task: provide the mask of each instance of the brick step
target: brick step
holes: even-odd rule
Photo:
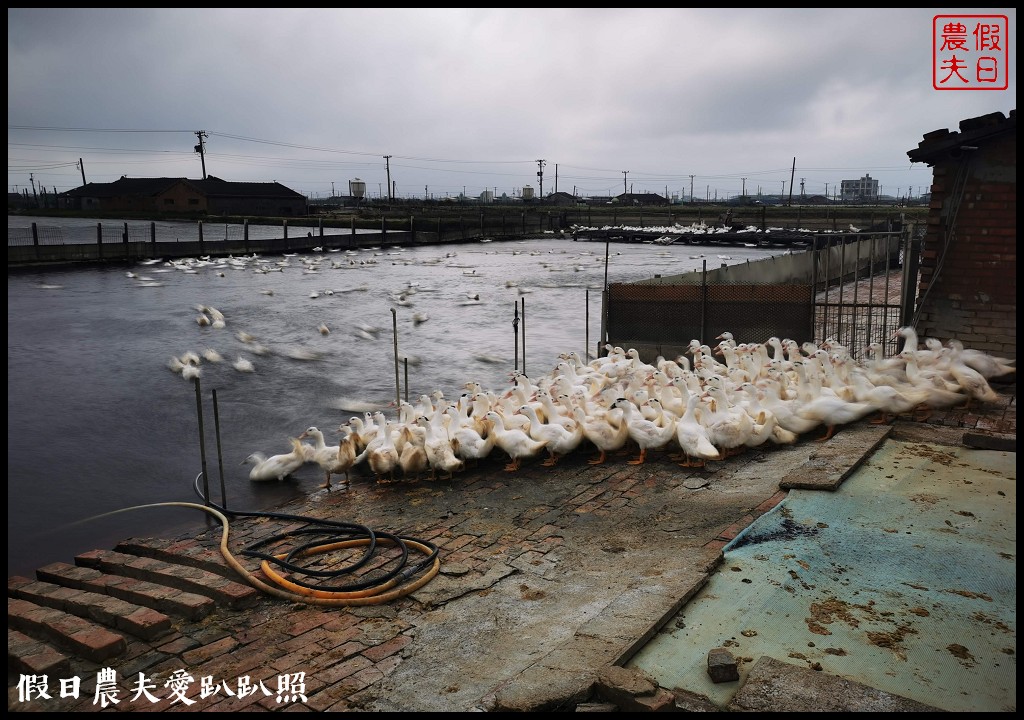
[[[64,587],[48,582],[20,577],[13,577],[8,580],[8,596],[27,600],[41,606],[53,608],[102,624],[109,628],[129,633],[144,640],[153,640],[170,632],[172,628],[171,618],[161,612],[114,597],[86,590]]]
[[[53,677],[63,677],[71,674],[71,662],[69,657],[52,646],[16,630],[8,628],[8,671],[22,674],[47,675]]]
[[[98,624],[57,609],[40,606],[26,600],[8,597],[8,627],[34,637],[41,637],[86,659],[96,662],[103,662],[122,654],[127,648],[126,638]]]
[[[37,569],[36,574],[39,580],[71,588],[85,590],[113,597],[167,614],[191,620],[199,620],[209,615],[216,607],[215,601],[209,597],[167,586],[126,576],[108,574],[93,568],[82,567],[61,562],[56,562]]]
[[[219,549],[212,549],[195,540],[171,540],[160,538],[130,538],[117,544],[113,549],[117,552],[160,560],[165,562],[193,567],[213,573],[234,581],[239,581],[238,572],[227,563]]]
[[[121,575],[160,584],[209,597],[219,604],[232,608],[250,607],[258,602],[261,594],[254,587],[242,584],[207,571],[192,567],[108,550],[95,550],[76,556],[75,563],[80,566],[100,570],[108,574]]]

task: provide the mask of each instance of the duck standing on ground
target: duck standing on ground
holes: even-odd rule
[[[676,456],[672,458],[685,460],[679,463],[681,467],[704,467],[707,460],[721,460],[721,454],[711,442],[708,436],[707,430],[696,418],[696,408],[701,398],[697,395],[692,393],[688,395],[686,409],[682,417],[676,421],[676,439],[682,451],[681,456]]]
[[[402,449],[400,453],[399,462],[404,477],[418,480],[421,474],[430,467],[429,460],[423,438],[408,425],[403,425],[400,431],[402,442]]]
[[[383,421],[377,424],[377,438],[369,443],[366,449],[368,463],[375,476],[378,483],[383,482],[386,476],[387,481],[394,481],[394,468],[399,467],[400,456],[391,433],[390,422]]]
[[[424,447],[431,473],[430,479],[435,481],[439,470],[443,475],[443,479],[450,480],[455,472],[463,469],[464,462],[456,456],[451,443],[448,438],[448,429],[444,424],[444,419],[448,417],[446,411],[438,410],[434,419],[429,419],[425,416],[421,416],[417,419],[417,423],[425,432]]]
[[[623,422],[627,425],[630,437],[639,446],[640,452],[636,458],[629,460],[628,464],[639,465],[645,462],[647,454],[650,449],[659,449],[664,447],[674,438],[675,428],[674,419],[666,418],[662,412],[659,420],[647,420],[631,401],[625,398],[619,398],[612,403],[612,408],[619,408],[623,414]],[[661,405],[659,401],[653,399],[646,401],[661,411]]]
[[[330,481],[332,474],[345,474],[344,486],[348,486],[350,482],[349,471],[365,459],[367,452],[357,453],[358,440],[355,432],[349,427],[341,424],[339,431],[342,435],[338,447],[338,451],[332,463],[324,467],[327,481],[325,486],[329,491],[332,487]]]
[[[310,426],[300,435],[298,439],[312,438],[313,444],[311,452],[304,447],[307,460],[317,463],[325,473],[325,484],[321,487],[331,489],[330,476],[336,472],[332,469],[337,465],[339,456],[340,446],[327,446],[322,431],[315,426]]]
[[[989,403],[998,401],[999,397],[982,373],[964,363],[963,358],[964,347],[960,341],[949,341],[949,372],[967,395],[966,409],[970,409],[971,402],[975,400],[981,403]]]
[[[495,435],[495,444],[510,456],[510,461],[505,468],[505,472],[513,472],[519,469],[522,459],[537,456],[546,447],[546,442],[534,440],[526,431],[519,428],[506,428],[502,415],[492,409],[486,413],[485,417],[492,426],[492,431]]]
[[[617,424],[608,416],[607,412],[589,415],[581,405],[577,404],[574,408],[574,416],[577,422],[583,427],[584,435],[599,451],[598,457],[589,460],[587,464],[594,465],[602,464],[606,461],[608,452],[614,452],[623,448],[629,440],[629,432],[627,423],[620,417]]]
[[[515,413],[524,414],[531,420],[528,431],[533,440],[546,441],[546,448],[549,457],[541,464],[548,467],[556,465],[561,457],[575,449],[583,439],[584,434],[582,424],[576,423],[571,431],[558,422],[541,422],[534,408],[529,405],[522,405]]]
[[[452,422],[458,424],[451,429],[451,444],[456,455],[466,463],[477,464],[480,459],[487,457],[495,445],[495,436],[489,422],[485,418],[479,417],[475,422],[473,418],[457,418]]]

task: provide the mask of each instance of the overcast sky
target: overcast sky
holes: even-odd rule
[[[203,177],[196,131],[205,131],[205,172],[228,181],[276,181],[313,198],[347,194],[348,180],[362,179],[370,196],[388,195],[388,165],[397,197],[478,195],[485,189],[515,197],[525,187],[590,196],[645,192],[702,198],[789,192],[792,173],[795,193],[831,194],[837,182],[870,174],[888,195],[927,192],[932,170],[907,158],[928,131],[958,128],[961,119],[1016,109],[1016,26],[1014,9],[536,9],[128,9],[8,8],[8,191],[41,186],[62,192],[87,182],[111,182],[120,177]],[[1007,15],[1009,29],[1008,90],[934,90],[932,21],[934,15]]]

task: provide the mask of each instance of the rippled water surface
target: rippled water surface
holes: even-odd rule
[[[289,451],[288,440],[312,424],[329,431],[368,408],[382,408],[392,418],[396,396],[413,400],[438,389],[454,400],[471,380],[504,391],[517,361],[534,378],[553,370],[560,352],[596,347],[600,325],[600,292],[607,271],[608,282],[623,282],[694,269],[720,264],[714,247],[602,244],[543,237],[534,240],[238,259],[8,273],[9,575],[30,573],[50,561],[72,562],[75,553],[112,546],[124,538],[182,531],[211,523],[199,511],[175,508],[136,510],[101,519],[86,519],[133,505],[170,501],[197,501],[191,486],[202,465],[197,405],[202,404],[206,458],[213,499],[220,502],[220,476],[213,397],[215,393],[228,506],[235,510],[269,509],[315,490],[322,480],[319,468],[309,463],[287,482],[252,483],[242,462],[254,450],[270,454]],[[172,356],[215,349],[225,361],[202,361],[199,399],[194,385],[167,367]],[[730,246],[728,263],[764,258],[773,250]],[[197,321],[200,304],[223,312],[225,327],[201,326]],[[238,372],[231,364],[241,356],[255,364],[255,373]],[[521,314],[518,352],[513,321],[517,308]],[[399,366],[396,390],[396,328]]]

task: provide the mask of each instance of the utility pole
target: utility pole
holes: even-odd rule
[[[745,198],[746,196],[745,186],[746,178],[741,178],[742,182],[742,189],[741,198]]]
[[[389,201],[393,200],[393,196],[392,185],[390,175],[389,159],[393,156],[389,155],[382,156],[386,161],[387,181],[389,189]]]
[[[331,183],[332,187],[332,191],[331,195],[333,199],[335,196],[335,182],[333,181]]]
[[[539,191],[538,195],[542,200],[543,196],[543,168],[547,160],[539,159],[537,160],[538,166],[538,170],[537,175],[538,177]]]
[[[38,198],[34,182],[34,175],[30,172],[30,182],[32,187],[33,199],[36,206],[38,207]]]
[[[800,195],[803,199],[805,195],[805,178],[801,178],[801,191]]]
[[[627,194],[627,176],[629,171],[628,170],[626,171],[622,171],[624,176],[624,195]]]
[[[558,191],[558,164],[556,164],[555,167],[555,181],[554,192],[557,193]]]
[[[85,175],[84,170],[84,164],[81,158],[79,160],[79,166],[81,171],[82,179],[83,186],[87,184]]]
[[[791,171],[790,188],[789,199],[787,205],[791,206],[792,202],[793,185],[793,181],[795,174],[795,157],[794,157]]]
[[[694,175],[691,174],[689,177],[690,177],[690,201],[692,204],[694,200],[693,197],[693,187]]]
[[[204,131],[196,131],[195,133],[200,142],[194,148],[195,152],[199,153],[201,157],[203,177],[202,179],[207,179],[207,175],[205,165],[205,146],[204,141],[209,135]]]

